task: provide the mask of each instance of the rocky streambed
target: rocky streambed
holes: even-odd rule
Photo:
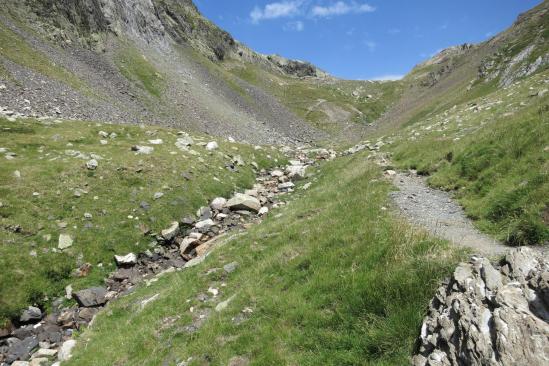
[[[336,156],[335,152],[323,149],[309,150],[293,150],[288,148],[284,150],[293,157],[287,166],[269,170],[261,170],[256,179],[256,183],[252,188],[228,198],[218,197],[197,211],[195,216],[189,216],[173,222],[159,233],[149,232],[144,233],[157,243],[152,249],[142,253],[121,253],[114,257],[118,268],[106,278],[103,285],[74,292],[69,286],[66,290],[65,298],[76,300],[77,304],[71,307],[64,307],[64,298],[58,298],[53,301],[50,314],[45,314],[42,309],[32,306],[23,311],[16,327],[0,329],[0,366],[23,366],[56,365],[70,358],[71,352],[77,341],[72,336],[75,331],[87,326],[92,322],[96,314],[112,300],[130,293],[140,284],[149,285],[166,273],[183,270],[202,262],[215,246],[219,244],[227,233],[246,229],[250,225],[260,222],[271,209],[287,204],[283,199],[295,189],[295,181],[306,177],[307,168],[314,164],[318,160],[329,160]],[[309,183],[302,186],[308,189]]]

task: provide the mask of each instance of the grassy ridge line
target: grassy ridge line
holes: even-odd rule
[[[386,204],[390,185],[380,178],[378,169],[368,164],[363,154],[350,158],[338,159],[321,167],[311,190],[300,193],[286,207],[273,211],[264,222],[215,252],[200,266],[166,276],[150,287],[141,287],[134,293],[112,303],[80,337],[80,344],[68,366],[130,364],[149,365],[174,364],[193,358],[189,365],[225,365],[237,354],[250,360],[250,365],[406,365],[426,305],[438,281],[450,272],[459,255],[443,242],[413,231],[381,207]],[[192,334],[185,328],[208,309],[212,313],[199,330]],[[227,275],[221,267],[233,261],[239,262],[236,271]],[[140,311],[138,303],[157,294],[157,300]],[[218,303],[232,298],[226,310],[219,312],[213,310]],[[217,288],[221,293],[213,299],[208,288]],[[204,302],[197,299],[198,294],[208,294],[210,299]]]
[[[423,174],[430,174],[429,183],[435,187],[453,191],[469,216],[475,220],[479,228],[512,245],[527,245],[540,244],[549,240],[548,216],[549,178],[548,162],[549,152],[549,94],[539,97],[534,93],[547,91],[547,80],[549,73],[546,71],[510,87],[476,99],[471,103],[458,105],[430,118],[424,119],[396,134],[395,143],[387,147],[387,151],[392,152],[395,165],[402,169],[416,169]]]
[[[1,153],[0,186],[0,322],[18,316],[19,310],[33,303],[47,307],[53,297],[63,294],[65,285],[71,284],[75,290],[100,283],[114,268],[113,255],[130,252],[142,252],[149,248],[151,239],[142,235],[140,226],[146,226],[157,233],[171,222],[190,214],[216,196],[229,196],[234,190],[251,186],[256,179],[250,163],[254,161],[262,168],[284,163],[285,158],[274,149],[255,150],[252,146],[219,141],[220,149],[210,154],[201,146],[192,147],[201,155],[197,156],[182,152],[175,146],[176,131],[157,127],[141,128],[137,126],[102,124],[76,121],[46,124],[32,119],[13,122],[0,118],[0,146],[18,155],[12,160],[6,160]],[[74,239],[74,246],[63,252],[54,252],[60,232],[70,234]],[[85,168],[86,159],[71,156],[75,151],[87,155],[89,160],[92,153],[100,156],[98,169],[92,171]],[[238,168],[238,172],[231,172],[224,166],[232,160],[229,156],[241,155],[247,165]],[[93,269],[87,277],[75,278],[71,273],[83,263],[92,263]],[[154,146],[152,155],[137,155],[129,149],[135,144]],[[104,138],[97,135],[100,130],[117,134],[116,138]],[[149,139],[163,139],[163,145],[151,145]],[[158,200],[152,199],[157,191],[165,194]],[[100,145],[100,138],[109,141],[106,145]],[[85,213],[92,214],[91,220],[84,218]],[[75,191],[80,191],[80,197],[75,196]],[[146,209],[142,201],[151,207]]]

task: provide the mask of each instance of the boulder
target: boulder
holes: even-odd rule
[[[286,168],[286,172],[290,178],[299,179],[304,178],[306,175],[306,166],[304,165],[291,165]]]
[[[228,202],[227,200],[226,206],[230,209],[234,211],[242,210],[249,211],[257,212],[261,209],[261,204],[257,198],[241,193],[236,193]]]
[[[71,339],[66,341],[61,345],[61,346],[58,352],[58,360],[61,361],[65,361],[69,360],[72,356],[72,352],[77,343],[76,340]]]
[[[217,197],[211,202],[210,206],[212,209],[220,211],[222,209],[223,209],[227,201],[225,198],[221,197]]]
[[[194,141],[193,140],[190,136],[184,136],[176,139],[175,146],[181,150],[187,150],[189,146],[193,145]]]
[[[94,170],[98,167],[98,163],[96,159],[92,159],[86,162],[86,168],[90,170]]]
[[[8,348],[6,360],[8,364],[12,363],[17,360],[21,360],[24,361],[29,359],[32,351],[38,347],[39,342],[37,336],[26,337],[24,340],[15,340]]]
[[[104,287],[94,287],[88,289],[82,290],[75,293],[73,295],[75,299],[81,306],[86,307],[93,307],[102,305],[106,303],[107,301],[106,297],[107,291]]]
[[[205,150],[212,151],[218,149],[219,147],[217,143],[218,142],[212,141],[210,142],[208,142],[205,147],[207,149]]]
[[[210,227],[215,225],[215,222],[211,219],[205,219],[207,220],[200,221],[195,224],[195,227],[200,230],[205,229],[209,229]]]
[[[23,323],[31,323],[37,322],[42,319],[43,314],[41,310],[37,307],[29,306],[28,308],[23,311],[20,317],[20,321]]]
[[[137,264],[137,258],[136,254],[132,253],[128,253],[130,254],[122,255],[115,255],[114,257],[116,262],[118,266],[132,266],[136,264]]]
[[[284,172],[280,170],[274,170],[271,172],[271,176],[274,177],[278,177],[276,178],[284,176]]]
[[[548,297],[549,261],[542,251],[533,250],[528,247],[511,250],[500,263],[493,265],[487,258],[473,257],[470,262],[459,264],[448,284],[439,288],[429,307],[428,314],[423,322],[412,361],[413,366],[488,365],[545,365],[549,359],[549,307]]]
[[[177,221],[173,221],[175,222],[172,222],[170,227],[161,231],[161,232],[162,237],[167,241],[172,241],[175,237],[179,232],[179,224]]]

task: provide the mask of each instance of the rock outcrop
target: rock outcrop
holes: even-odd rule
[[[510,251],[498,265],[492,265],[488,259],[474,256],[469,263],[462,263],[456,269],[449,283],[439,288],[429,307],[429,312],[423,323],[412,362],[414,366],[479,365],[549,365],[549,259],[545,253],[524,247]]]

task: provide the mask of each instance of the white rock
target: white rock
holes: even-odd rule
[[[154,201],[155,200],[159,199],[164,196],[164,193],[160,192],[156,192],[153,197]]]
[[[215,210],[221,210],[225,205],[227,201],[225,198],[221,197],[217,197],[211,202],[210,207]]]
[[[149,140],[149,143],[155,145],[159,145],[163,144],[163,140],[161,139],[152,139],[154,140]]]
[[[218,142],[212,141],[210,142],[208,142],[205,147],[206,149],[206,150],[210,151],[218,149],[219,147],[217,143]]]
[[[215,311],[219,312],[225,310],[233,299],[234,299],[236,295],[232,295],[231,297],[224,301],[219,303],[215,308]]]
[[[201,229],[210,227],[216,224],[215,223],[213,220],[209,219],[201,221],[200,221],[195,224],[195,226],[197,229]]]
[[[103,145],[107,145],[108,143],[108,141],[106,140],[100,140],[100,144]]]
[[[135,265],[137,262],[137,258],[136,254],[132,253],[129,253],[129,254],[121,256],[117,255],[114,256],[115,258],[116,263],[120,266],[127,265]]]
[[[72,356],[72,353],[73,349],[76,345],[76,340],[71,339],[66,341],[61,345],[61,346],[58,353],[58,360],[61,361],[65,361],[69,360]]]
[[[190,136],[185,136],[177,139],[175,143],[175,146],[182,150],[187,151],[189,146],[193,145],[194,141],[193,140]]]
[[[21,174],[19,170],[15,170],[17,171],[14,171],[14,177],[18,179],[22,178],[21,177]]]
[[[90,170],[94,170],[98,167],[98,163],[96,159],[92,159],[86,162],[86,168]]]
[[[40,348],[34,355],[33,353],[33,358],[38,357],[52,357],[56,355],[58,351],[54,349],[52,349]]]
[[[284,172],[283,172],[280,170],[275,170],[271,172],[271,176],[274,177],[280,177],[284,176]]]
[[[179,223],[176,221],[174,221],[169,228],[165,229],[161,231],[161,234],[164,239],[168,241],[172,240],[179,232]]]
[[[295,184],[291,182],[284,182],[286,183],[279,184],[278,187],[279,190],[290,190],[294,188],[295,186]]]
[[[269,211],[268,207],[264,207],[266,206],[262,207],[261,208],[258,213],[261,217],[262,216],[268,213]]]
[[[147,155],[152,154],[152,153],[154,150],[154,148],[150,146],[143,146],[137,145],[132,148],[136,153],[138,155],[142,154],[143,155]]]
[[[67,249],[73,245],[73,238],[68,234],[60,234],[59,237],[58,244],[58,248],[61,250]]]
[[[302,165],[291,165],[286,168],[286,172],[290,178],[304,178],[306,175],[306,166]]]
[[[98,135],[101,137],[106,138],[110,135],[107,132],[103,131],[99,131]]]
[[[229,142],[234,143],[235,141],[235,139],[233,137],[229,136],[228,139]]]

